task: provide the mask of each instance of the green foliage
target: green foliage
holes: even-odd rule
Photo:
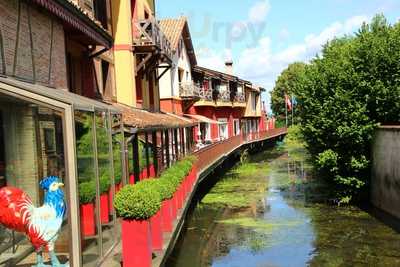
[[[108,192],[111,185],[110,177],[108,173],[104,173],[100,178],[99,183],[100,194],[103,194]]]
[[[119,216],[125,219],[140,220],[146,220],[153,216],[160,210],[161,206],[161,199],[159,191],[157,191],[155,187],[149,183],[144,183],[140,182],[140,183],[133,185],[127,185],[122,188],[117,194],[115,198],[114,205],[118,215]]]
[[[290,64],[287,69],[284,70],[278,78],[275,84],[274,88],[271,92],[271,106],[272,110],[279,120],[284,122],[285,118],[285,95],[286,93],[289,97],[293,96],[297,97],[296,96],[295,88],[300,79],[304,72],[305,68],[305,64],[300,62],[295,62],[297,63]],[[298,113],[295,108],[295,118],[297,117]]]
[[[377,123],[387,124],[400,123],[400,24],[389,25],[383,15],[377,15],[370,24],[364,24],[355,35],[333,40],[325,45],[321,55],[306,65],[291,85],[290,89],[297,97],[300,121],[303,137],[314,160],[315,165],[328,180],[336,184],[338,198],[346,201],[357,200],[368,187],[370,172],[370,146]],[[280,112],[282,107],[274,108]],[[277,101],[274,97],[273,103]]]
[[[162,173],[160,178],[154,178],[145,180],[138,183],[133,186],[131,185],[126,186],[116,195],[115,204],[114,204],[117,211],[118,215],[126,219],[136,219],[138,220],[150,218],[152,216],[160,209],[161,201],[172,198],[174,194],[184,179],[189,173],[193,166],[196,157],[188,157],[178,162]]]
[[[84,182],[79,184],[79,193],[80,203],[83,204],[93,203],[94,200],[96,196],[96,186],[93,180],[88,182]]]
[[[166,177],[164,176],[160,176],[162,177],[158,179],[158,183],[161,188],[160,192],[162,200],[164,200],[171,199],[176,191],[176,187],[175,183]]]

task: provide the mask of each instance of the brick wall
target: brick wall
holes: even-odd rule
[[[1,109],[3,113],[4,121],[3,129],[5,138],[6,172],[7,185],[18,187],[27,193],[35,204],[39,204],[39,191],[38,186],[40,177],[38,166],[38,162],[36,140],[35,122],[33,109],[28,107],[28,106],[15,103],[11,103],[7,104],[3,103]]]
[[[4,51],[0,51],[0,72],[7,75],[57,88],[67,88],[66,68],[65,59],[65,51],[64,30],[62,25],[59,21],[33,6],[17,0],[0,0],[0,31],[1,33],[0,48]],[[4,59],[1,57],[4,53]]]

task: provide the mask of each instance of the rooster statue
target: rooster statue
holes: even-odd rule
[[[58,234],[61,227],[66,210],[64,196],[64,192],[59,188],[63,186],[63,183],[59,182],[59,177],[51,176],[43,179],[40,183],[40,187],[45,190],[44,203],[42,207],[35,207],[27,194],[20,189],[12,187],[4,187],[0,189],[0,224],[12,230],[25,233],[34,247],[37,254],[37,263],[36,267],[40,267],[49,266],[44,264],[42,253],[43,249],[48,250],[51,260],[51,266],[55,267],[66,266],[60,263],[54,252],[54,244],[58,237]]]

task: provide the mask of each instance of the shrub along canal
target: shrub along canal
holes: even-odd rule
[[[186,223],[174,250],[166,263],[167,267],[180,266],[184,267],[209,266],[249,267],[257,266],[400,266],[400,234],[377,219],[369,213],[356,207],[335,207],[326,203],[328,188],[317,182],[307,161],[307,153],[300,145],[282,146],[250,156],[246,163],[238,163],[228,172],[221,176],[218,182],[210,188],[202,188],[204,192],[199,192],[188,215]]]

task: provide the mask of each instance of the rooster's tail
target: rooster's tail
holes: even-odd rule
[[[0,189],[0,224],[4,225],[7,228],[20,232],[25,232],[26,226],[28,222],[30,210],[29,207],[32,206],[32,202],[28,195],[20,189],[12,187],[4,187]]]

